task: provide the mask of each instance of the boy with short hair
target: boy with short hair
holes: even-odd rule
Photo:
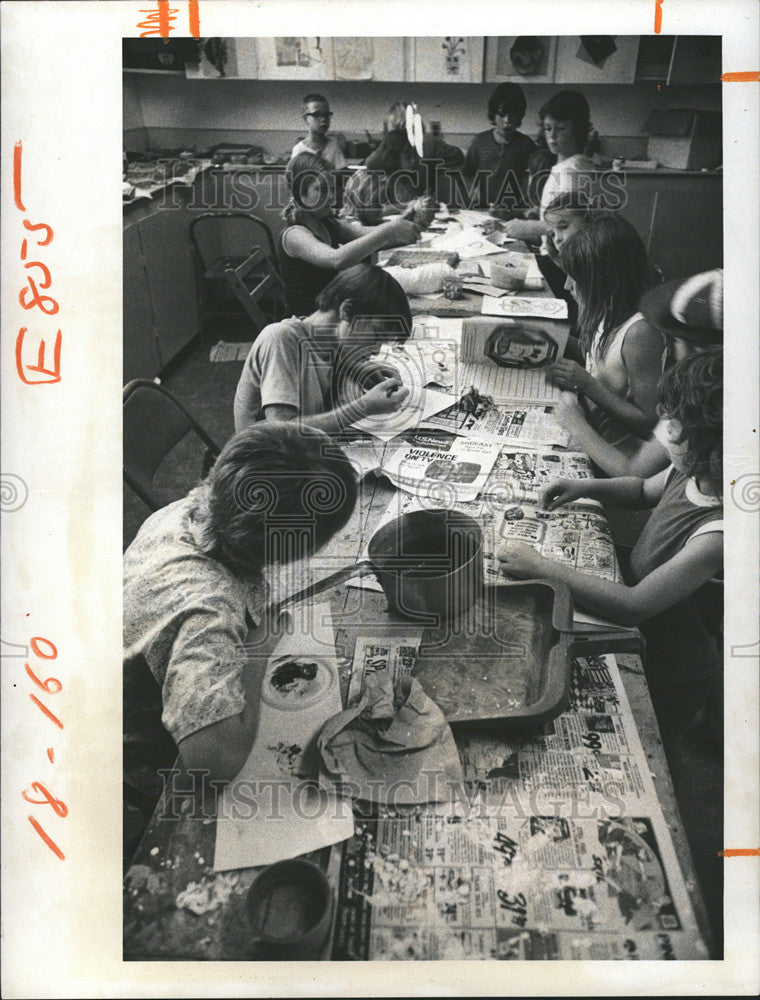
[[[485,208],[489,205],[504,202],[508,208],[517,209],[525,207],[525,186],[529,158],[536,149],[536,144],[526,135],[518,131],[526,111],[526,99],[521,87],[513,83],[503,83],[495,88],[489,99],[487,113],[491,128],[474,136],[464,163],[463,174],[472,180],[480,173],[487,173],[486,198],[471,206]]]
[[[342,169],[346,167],[347,162],[335,137],[327,135],[332,117],[329,104],[323,96],[316,93],[306,95],[303,99],[303,118],[307,125],[308,135],[294,146],[291,155],[291,159],[302,152],[310,152],[316,154],[329,163],[335,169]]]
[[[145,522],[124,555],[124,761],[126,782],[147,796],[161,792],[155,769],[172,766],[178,749],[184,768],[201,768],[213,779],[232,780],[245,762],[255,737],[259,693],[256,672],[243,651],[250,626],[262,623],[266,601],[265,567],[310,556],[346,525],[358,497],[355,476],[349,460],[324,432],[294,423],[259,422],[230,438],[206,479],[184,498],[155,512]]]

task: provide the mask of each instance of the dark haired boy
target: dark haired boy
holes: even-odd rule
[[[515,210],[525,207],[525,187],[528,169],[528,160],[537,147],[531,138],[518,131],[526,111],[526,100],[520,85],[505,82],[494,89],[488,103],[488,118],[493,127],[474,136],[466,157],[462,173],[471,181],[485,175],[486,179],[473,185],[473,208],[486,208],[492,204]]]

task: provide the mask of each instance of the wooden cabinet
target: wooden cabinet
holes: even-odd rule
[[[558,84],[587,84],[591,83],[620,84],[633,83],[635,78],[639,40],[639,35],[617,35],[613,36],[562,36],[558,38],[554,82]],[[608,51],[614,45],[614,51]]]
[[[718,36],[676,36],[654,35],[641,37],[635,81],[661,81],[668,85],[715,84],[720,82],[722,67],[722,38]]]
[[[556,58],[557,39],[550,36],[500,36],[487,38],[485,46],[485,82],[513,82],[521,84],[553,83]]]
[[[722,209],[722,178],[720,174],[637,173],[629,172],[621,175],[625,180],[625,201],[620,213],[636,228],[645,244],[651,265],[659,267],[667,279],[680,277],[723,266]]]
[[[123,365],[125,381],[137,377],[153,378],[198,334],[197,291],[188,234],[188,215],[186,205],[172,201],[163,206],[137,207],[131,210],[131,217],[125,220],[123,244],[124,250],[123,283]]]
[[[161,365],[148,285],[138,227],[134,224],[124,228],[123,241],[123,375],[124,383],[136,378],[152,378],[160,371]]]
[[[722,69],[722,38],[718,36],[676,36],[667,84],[671,85],[688,84],[719,83]]]

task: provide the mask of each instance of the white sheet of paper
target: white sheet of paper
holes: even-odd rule
[[[369,433],[383,441],[388,441],[407,430],[415,426],[423,419],[451,405],[453,396],[435,389],[422,387],[414,400],[410,392],[411,405],[405,404],[400,410],[390,414],[380,414],[367,417],[353,425],[355,429]]]
[[[536,317],[545,319],[562,320],[567,319],[568,315],[567,304],[564,300],[551,298],[515,296],[508,296],[501,298],[484,296],[481,312],[485,315],[490,315],[508,317]]]
[[[350,807],[314,786],[319,771],[314,742],[324,722],[342,709],[330,605],[326,602],[298,605],[288,613],[294,630],[284,635],[269,658],[263,680],[257,733],[248,758],[236,778],[226,786],[218,811],[214,867],[217,871],[269,864],[345,840],[353,834],[354,826]],[[318,667],[316,695],[272,693],[271,671],[292,657],[316,662]]]

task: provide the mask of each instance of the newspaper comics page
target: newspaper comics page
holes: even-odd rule
[[[527,451],[503,447],[483,490],[484,495],[498,498],[506,502],[522,501],[538,503],[541,489],[556,478],[577,479],[590,479],[594,477],[590,460],[585,454],[579,452]],[[586,501],[596,507],[600,507],[595,500]]]
[[[567,447],[569,436],[556,420],[554,407],[550,405],[519,405],[496,404],[477,407],[473,413],[458,403],[426,419],[421,425],[426,428],[439,428],[454,433],[500,441],[504,444],[518,445],[522,448],[533,449],[552,447]]]
[[[660,960],[706,958],[705,950],[613,654],[574,660],[570,707],[535,736],[457,735],[465,779],[447,806],[360,818],[355,836],[346,844],[341,868],[334,958],[382,960],[591,959]]]

